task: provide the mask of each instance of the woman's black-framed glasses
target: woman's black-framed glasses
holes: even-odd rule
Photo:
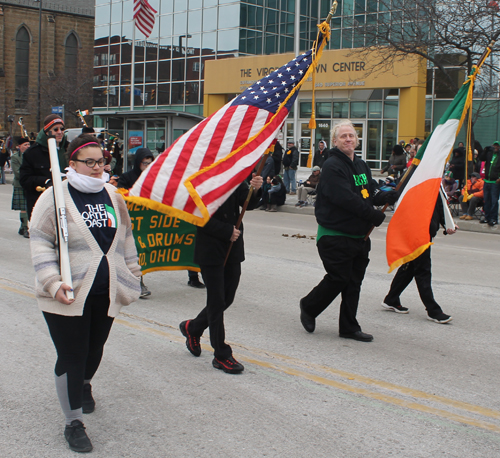
[[[106,162],[106,158],[102,158],[98,160],[97,161],[93,159],[88,159],[84,160],[74,159],[74,161],[79,162],[85,163],[87,167],[92,168],[96,166],[94,165],[98,164],[99,167],[104,167]]]

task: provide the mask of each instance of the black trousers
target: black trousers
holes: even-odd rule
[[[401,305],[400,300],[400,296],[407,286],[415,279],[418,291],[421,299],[425,306],[429,316],[435,317],[442,313],[442,310],[435,300],[433,294],[431,282],[432,277],[431,270],[431,249],[430,247],[425,251],[416,259],[401,266],[398,270],[391,284],[390,290],[384,301],[388,305]]]
[[[211,345],[214,349],[214,356],[218,359],[226,359],[232,355],[232,348],[225,342],[224,311],[233,303],[241,274],[241,263],[229,263],[225,266],[221,265],[209,266],[200,265],[202,277],[206,286],[207,296],[207,302],[206,306],[195,319],[191,320],[189,324],[189,331],[192,335],[201,337],[204,331],[209,327]]]
[[[314,317],[319,316],[340,293],[342,298],[339,319],[339,333],[352,333],[361,330],[356,318],[361,286],[369,260],[368,256],[371,246],[370,240],[357,239],[339,236],[322,236],[317,244],[318,252],[327,273],[319,284],[306,296],[301,300],[306,313]]]
[[[109,295],[89,295],[86,300],[82,316],[64,316],[43,312],[50,334],[55,346],[58,358],[55,367],[55,375],[60,376],[67,373],[68,387],[68,393],[71,410],[82,408],[83,385],[85,380],[91,380],[99,366],[103,353],[103,348],[114,320],[107,315],[109,306]]]

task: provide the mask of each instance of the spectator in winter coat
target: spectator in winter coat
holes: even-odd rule
[[[320,140],[318,144],[318,148],[315,153],[313,161],[313,167],[316,166],[322,168],[324,163],[328,157],[329,155],[329,151],[327,148],[326,142],[322,140]]]
[[[296,205],[302,207],[307,205],[307,198],[308,194],[315,190],[319,182],[320,178],[320,174],[321,174],[319,165],[312,168],[312,173],[302,186],[299,187],[298,192],[298,201]]]
[[[381,170],[381,174],[387,172],[392,175],[397,179],[406,166],[406,158],[403,147],[398,144],[393,147],[391,156],[390,156],[388,164]]]
[[[266,211],[273,212],[277,212],[277,207],[283,205],[286,199],[286,190],[280,176],[278,175],[273,177],[271,181],[271,186],[268,192],[268,203]]]
[[[20,184],[24,188],[27,205],[27,211],[28,219],[30,219],[34,205],[44,189],[52,185],[51,165],[48,147],[48,141],[49,135],[55,137],[58,150],[58,154],[60,170],[63,174],[68,164],[68,162],[65,154],[68,143],[64,135],[64,121],[58,116],[54,114],[48,116],[44,119],[43,128],[37,135],[35,144],[30,147],[24,154],[22,164],[20,170]]]
[[[499,201],[500,193],[500,142],[497,141],[493,143],[493,148],[485,148],[485,174],[483,191],[484,193],[484,205],[485,219],[480,221],[486,223],[491,226],[498,224]]]
[[[458,180],[459,184],[458,183],[459,189],[462,189],[464,180],[465,170],[465,162],[466,152],[464,147],[458,147],[453,150],[453,156],[450,162],[449,168],[448,170],[452,171],[454,176],[455,180]]]
[[[281,170],[281,166],[283,154],[283,147],[277,140],[274,146],[274,150],[272,154],[272,159],[273,157],[275,167],[274,171],[274,175],[279,175]]]
[[[118,188],[122,188],[129,189],[133,186],[141,174],[154,160],[154,156],[152,152],[147,148],[139,148],[136,152],[135,156],[133,169],[121,175],[118,181]]]
[[[449,200],[456,196],[458,193],[458,183],[455,181],[453,172],[449,171],[446,171],[442,179],[442,184],[443,186],[448,199]]]
[[[26,200],[24,196],[24,191],[19,181],[20,169],[24,152],[31,146],[28,138],[20,138],[17,142],[17,146],[18,150],[11,156],[11,164],[14,175],[13,186],[14,187],[13,192],[12,204],[11,209],[20,211],[20,218],[21,224],[18,233],[28,239],[29,237],[27,209]]]
[[[296,172],[298,167],[299,159],[299,154],[298,150],[295,146],[293,141],[288,141],[287,145],[288,147],[283,157],[284,177],[284,182],[286,189],[287,193],[294,195],[296,194]]]
[[[470,178],[467,182],[467,188],[462,189],[462,195],[458,198],[462,208],[463,214],[460,219],[468,220],[472,220],[477,206],[483,204],[483,197],[484,195],[483,190],[484,182],[480,179],[480,175],[476,172],[473,172]],[[465,195],[465,189],[467,189],[467,199],[464,199]]]

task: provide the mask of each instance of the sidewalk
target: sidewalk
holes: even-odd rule
[[[460,231],[485,233],[500,234],[500,225],[491,227],[486,224],[480,224],[478,218],[470,221],[461,220],[457,217],[453,218]],[[310,215],[314,215],[314,207],[310,206],[302,207],[294,207],[298,200],[296,195],[287,195],[285,205],[278,207],[278,211],[300,214]],[[301,180],[305,181],[311,174],[309,170],[305,169],[306,170],[299,170],[296,175],[297,182]],[[392,211],[388,211],[384,223],[389,223],[393,213]],[[372,172],[375,180],[383,177],[380,173]]]
[[[480,224],[479,220],[465,221],[455,217],[455,222],[461,231],[500,234],[500,225],[491,227],[486,224]],[[307,215],[314,215],[314,207],[308,206],[300,208],[301,207],[294,207],[298,200],[296,195],[287,195],[285,205],[278,207],[278,212],[283,212]],[[297,172],[297,180],[301,179],[304,181],[310,176],[310,172],[307,170],[301,170]],[[13,175],[11,174],[6,174],[6,182],[8,183],[2,186],[7,186],[12,187]],[[388,223],[392,216],[392,212],[388,211],[384,223]],[[379,174],[374,174],[374,179],[378,180],[382,176]]]

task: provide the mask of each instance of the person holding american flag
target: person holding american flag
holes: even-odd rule
[[[245,367],[233,357],[231,346],[225,342],[224,312],[233,302],[239,282],[241,271],[241,263],[244,259],[243,226],[238,229],[236,227],[240,212],[249,192],[248,182],[243,182],[220,207],[205,226],[197,228],[195,246],[194,261],[199,264],[207,292],[207,300],[206,307],[193,319],[184,321],[179,325],[181,332],[186,338],[187,349],[195,356],[201,356],[200,338],[205,330],[209,328],[211,344],[214,350],[213,367],[222,370],[227,373],[234,374],[242,372]],[[259,201],[263,180],[262,176],[253,176],[250,183],[254,190],[250,199],[247,209],[252,209],[256,207]],[[232,242],[232,248],[228,254]]]

